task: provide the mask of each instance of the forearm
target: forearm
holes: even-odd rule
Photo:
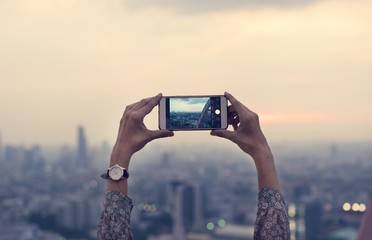
[[[133,205],[131,199],[125,195],[119,192],[113,191],[109,191],[105,193],[104,204],[104,209],[101,215],[97,229],[97,240],[119,239],[128,240],[132,239],[132,232],[130,226],[130,216]]]
[[[254,240],[271,239],[277,239],[286,240],[290,239],[290,234],[289,221],[288,216],[286,210],[284,197],[278,190],[270,188],[263,188],[259,191],[258,200],[258,205],[254,236]]]
[[[260,190],[264,188],[270,188],[280,190],[280,186],[275,166],[274,158],[271,151],[269,146],[267,145],[264,146],[260,148],[252,154],[251,155],[255,163],[256,169],[257,169],[258,181],[258,187]]]
[[[116,164],[128,170],[130,161],[132,154],[131,152],[125,149],[119,149],[119,148],[115,146],[111,155],[109,167],[113,166]],[[107,182],[106,189],[108,191],[115,191],[120,192],[126,195],[128,195],[128,179],[124,178],[123,180],[117,181],[108,180]]]

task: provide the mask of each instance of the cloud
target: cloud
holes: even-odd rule
[[[200,112],[204,107],[209,98],[175,98],[171,100],[170,107],[171,112]]]
[[[126,5],[133,9],[139,9],[149,7],[156,7],[167,8],[172,9],[178,12],[185,13],[200,13],[207,12],[231,10],[242,9],[258,9],[267,7],[282,8],[288,8],[299,7],[307,5],[315,2],[318,0],[299,0],[295,1],[291,0],[125,0]]]
[[[205,97],[201,98],[193,98],[195,97],[190,98],[186,97],[188,98],[176,98],[172,100],[172,102],[176,102],[188,104],[190,105],[195,104],[205,104],[207,102],[209,98],[207,97],[206,99]]]

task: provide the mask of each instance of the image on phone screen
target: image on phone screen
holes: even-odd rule
[[[166,99],[166,121],[167,129],[216,129],[221,128],[221,102],[220,97],[171,97]]]

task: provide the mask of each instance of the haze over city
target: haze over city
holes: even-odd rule
[[[0,0],[0,212],[0,239],[34,240],[95,239],[107,182],[99,176],[107,171],[111,152],[118,130],[119,121],[127,105],[161,92],[165,95],[218,95],[229,92],[260,116],[261,126],[272,150],[288,212],[291,240],[355,240],[366,212],[371,211],[372,161],[372,0],[279,0],[275,1],[211,0],[196,1],[178,0]],[[230,141],[209,135],[209,131],[175,132],[175,136],[150,143],[132,158],[130,167],[129,196],[134,201],[131,219],[135,240],[182,239],[168,237],[182,232],[189,239],[200,239],[195,234],[203,239],[252,239],[256,219],[258,184],[254,161]],[[150,129],[158,129],[157,107],[144,121]],[[202,123],[198,114],[193,122]]]
[[[247,1],[215,2],[207,1],[203,3],[187,1],[104,1],[100,0],[86,1],[71,0],[59,1],[22,1],[2,0],[0,4],[0,108],[1,112],[0,130],[4,143],[15,144],[36,144],[49,145],[74,144],[76,125],[83,124],[92,144],[106,140],[114,142],[119,120],[126,105],[160,92],[166,95],[222,94],[227,90],[260,115],[265,133],[271,141],[342,141],[371,140],[372,132],[372,29],[371,0],[347,1],[282,1]],[[185,142],[197,138],[204,141],[209,133],[177,133],[172,142]],[[156,109],[146,120],[150,128],[157,129],[157,114]]]

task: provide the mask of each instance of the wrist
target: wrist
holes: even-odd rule
[[[118,148],[115,146],[111,155],[110,162],[110,167],[116,164],[120,165],[120,166],[125,168],[128,169],[131,157],[133,154],[130,150],[123,148]]]
[[[277,174],[273,155],[269,147],[269,146],[265,147],[264,147],[257,151],[255,153],[252,157],[255,163],[256,168],[258,176],[258,181],[259,189],[266,188],[271,188],[275,189],[280,190],[280,186]]]
[[[272,172],[275,168],[274,158],[270,148],[268,145],[262,145],[262,146],[256,149],[251,155],[251,156],[253,159],[256,166],[257,171],[260,172]]]
[[[270,148],[266,142],[265,144],[257,145],[250,154],[254,161],[257,162],[267,159],[273,159],[273,156]]]

